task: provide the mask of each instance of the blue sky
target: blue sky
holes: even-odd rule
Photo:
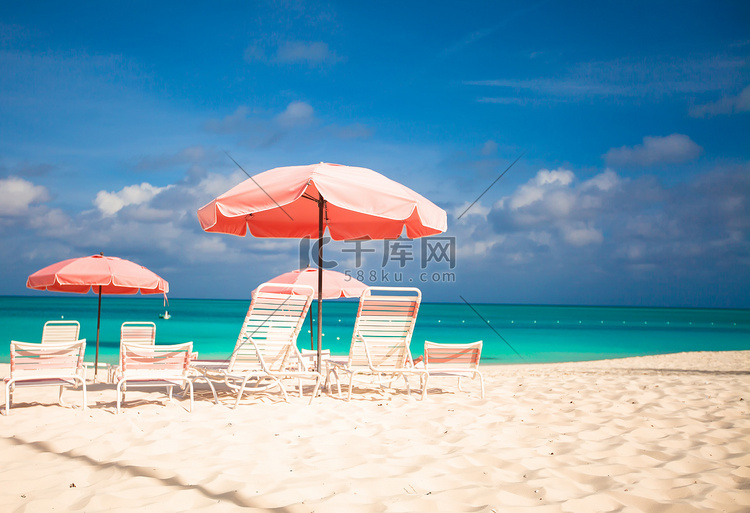
[[[170,281],[171,297],[246,298],[258,283],[299,266],[300,241],[203,233],[195,210],[245,178],[226,153],[253,174],[275,167],[325,161],[371,168],[411,187],[445,209],[456,252],[454,269],[444,259],[423,263],[420,241],[401,245],[404,266],[379,242],[365,243],[364,260],[356,267],[349,243],[328,243],[324,250],[340,271],[363,272],[368,283],[421,286],[427,301],[655,306],[750,307],[750,5],[745,2],[438,2],[378,2],[364,7],[355,2],[82,2],[4,2],[0,16],[0,294],[36,294],[24,288],[27,275],[58,260],[102,252],[140,262]],[[521,154],[519,161],[490,190],[486,189]]]

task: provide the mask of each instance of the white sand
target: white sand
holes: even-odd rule
[[[626,512],[750,511],[750,352],[691,353],[572,364],[484,366],[487,395],[479,399],[477,382],[468,382],[469,393],[458,392],[452,381],[433,380],[425,402],[396,393],[388,397],[360,389],[349,403],[325,395],[312,404],[293,396],[288,404],[269,398],[247,398],[236,411],[228,394],[222,396],[222,405],[213,405],[203,384],[193,414],[186,412],[187,400],[168,404],[160,392],[130,392],[123,414],[115,415],[115,393],[113,385],[90,385],[89,410],[57,406],[55,389],[18,388],[10,417],[0,417],[0,511],[36,512],[61,511],[236,511],[240,505],[256,511],[301,512],[428,512],[443,511]],[[66,403],[80,405],[80,392],[66,391]],[[8,364],[0,365],[0,374],[8,375]]]

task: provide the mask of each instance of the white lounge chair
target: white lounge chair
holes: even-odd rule
[[[310,367],[297,348],[296,341],[315,291],[311,286],[297,285],[292,286],[292,293],[277,293],[271,292],[278,284],[264,283],[256,289],[235,346],[226,368],[220,368],[214,364],[210,367],[193,366],[207,378],[223,382],[237,394],[234,406],[236,408],[244,392],[258,392],[278,387],[286,402],[289,398],[281,380],[289,378],[298,380],[299,395],[303,397],[302,379],[311,379],[316,381],[310,402],[314,399],[320,386],[321,374]]]
[[[124,399],[125,387],[162,387],[167,386],[169,398],[172,402],[172,391],[175,386],[188,387],[190,394],[190,412],[193,406],[193,388],[191,379],[188,374],[192,355],[192,342],[167,345],[154,345],[123,342],[120,349],[121,354],[120,358],[121,364],[117,386],[117,412],[120,412],[121,404]]]
[[[70,320],[61,320],[57,321],[48,321],[44,324],[41,342],[46,343],[75,342],[79,340],[80,324],[78,321]]]
[[[63,391],[66,386],[74,386],[81,385],[83,392],[83,409],[86,410],[86,383],[82,376],[83,362],[86,344],[84,339],[71,342],[51,343],[28,343],[12,341],[10,345],[10,377],[5,378],[6,415],[8,415],[12,404],[13,391],[16,387],[29,386],[59,386],[59,402],[64,405],[62,398]]]
[[[423,390],[426,394],[428,379],[436,377],[458,377],[458,390],[462,392],[461,383],[461,378],[466,377],[473,379],[479,377],[481,397],[484,398],[484,386],[482,374],[479,370],[479,363],[482,347],[482,341],[463,344],[447,344],[425,341],[424,352],[424,367],[427,372],[422,385]]]
[[[122,322],[121,329],[120,347],[125,342],[146,345],[155,345],[156,327],[155,322],[137,321]],[[122,364],[122,351],[120,351],[120,361],[118,365],[112,365],[108,366],[108,382],[116,382],[119,378],[119,370]]]
[[[41,344],[74,342],[80,340],[80,322],[73,320],[55,320],[44,323]],[[86,379],[86,369],[94,363],[84,362],[80,372],[82,379]]]
[[[121,326],[121,343],[124,342],[140,344],[153,345],[155,344],[156,331],[156,324],[153,322],[124,322]]]
[[[327,383],[333,373],[341,397],[339,372],[349,375],[349,387],[347,401],[351,399],[354,381],[371,386],[390,386],[401,376],[406,384],[407,394],[411,393],[408,376],[417,376],[421,379],[426,370],[415,368],[410,351],[410,344],[421,299],[421,292],[418,288],[404,287],[369,287],[361,296],[348,359],[344,364],[330,359],[327,363]]]

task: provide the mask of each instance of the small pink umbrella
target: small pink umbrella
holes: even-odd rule
[[[323,269],[323,278],[322,299],[331,299],[359,297],[364,290],[367,289],[367,285],[349,275],[328,269]],[[282,285],[307,285],[314,288],[317,287],[317,268],[308,267],[308,268],[285,273],[269,280],[267,283],[279,283],[278,292],[283,293],[295,290],[291,287],[285,287]],[[316,293],[316,300],[320,295]]]
[[[323,235],[327,227],[333,240],[370,239],[396,239],[406,230],[407,237],[414,238],[438,234],[447,230],[447,216],[445,211],[414,191],[370,169],[325,163],[274,168],[247,179],[198,210],[199,220],[204,231],[244,236],[248,232],[257,237],[318,238],[318,269],[322,268]],[[318,300],[318,366],[321,358],[321,331],[322,302]],[[320,296],[323,288],[323,273],[318,273],[318,291]]]
[[[333,270],[323,269],[323,278],[322,299],[331,299],[359,297],[363,291],[367,289],[367,285],[351,276]],[[316,268],[309,267],[304,269],[288,272],[271,279],[267,283],[279,284],[278,288],[268,289],[280,293],[293,293],[295,289],[288,285],[307,285],[316,288],[318,272]],[[311,349],[314,349],[313,340],[312,311],[310,314]],[[316,299],[321,299],[316,293]]]
[[[61,261],[39,270],[28,277],[26,286],[32,289],[85,294],[96,288],[99,296],[98,305],[96,352],[95,367],[95,378],[98,368],[99,338],[102,294],[135,294],[139,291],[143,294],[163,293],[166,300],[166,294],[169,290],[168,282],[146,268],[128,260],[107,256],[101,254]]]

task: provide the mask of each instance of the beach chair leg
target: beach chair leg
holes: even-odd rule
[[[352,393],[353,387],[354,378],[355,374],[353,373],[351,374],[350,375],[349,387],[348,392],[347,401],[350,401]]]
[[[236,409],[240,401],[242,394],[243,393],[248,380],[250,376],[248,375],[243,379],[242,383],[239,388],[237,394],[237,396],[233,409]]]
[[[218,400],[218,396],[214,386],[208,378],[206,378],[206,382],[207,382],[212,392],[216,406],[217,405],[219,404]]]
[[[219,405],[218,401],[218,397],[214,386],[209,378],[203,375],[198,375],[192,379],[193,383],[199,379],[204,379],[208,385],[212,392],[215,404]]]
[[[284,398],[285,402],[289,402],[287,393],[283,385],[279,379],[276,379],[276,383],[278,386]]]
[[[483,399],[485,395],[485,391],[484,386],[483,377],[482,375],[478,373],[477,375],[478,375],[480,383],[480,388],[481,392],[480,397]]]
[[[421,398],[423,401],[426,396],[427,392],[428,373],[427,375],[426,373],[421,376],[420,377],[420,384],[422,389],[421,394]]]
[[[186,383],[189,388],[190,398],[190,407],[189,411],[192,413],[194,402],[193,383],[189,380],[187,380]]]
[[[313,401],[317,395],[319,390],[322,377],[319,373],[316,379],[315,386],[309,404],[312,404]]]
[[[12,382],[9,381],[5,386],[5,401],[6,399],[5,415],[8,416],[10,412],[9,411],[11,406],[13,389]]]
[[[124,391],[122,388],[123,382],[122,380],[118,382],[117,387],[117,403],[116,410],[119,415],[121,408],[121,403],[124,399]]]
[[[65,406],[65,404],[62,397],[63,396],[64,386],[61,385],[59,388],[59,399],[58,397],[59,403],[60,405]]]
[[[406,386],[407,392],[407,396],[409,396],[411,395],[410,384],[408,378],[404,373],[402,376],[404,379]]]
[[[463,392],[463,390],[461,384],[461,377],[458,377],[458,387],[459,391]]]
[[[81,379],[82,384],[83,398],[83,408],[84,412],[87,408],[87,393],[85,379]]]
[[[336,384],[337,388],[337,394],[338,398],[342,398],[340,381],[337,370],[333,367],[329,372],[326,379],[326,384],[328,388],[328,393],[331,394],[331,385],[329,379],[332,372],[335,379]]]

